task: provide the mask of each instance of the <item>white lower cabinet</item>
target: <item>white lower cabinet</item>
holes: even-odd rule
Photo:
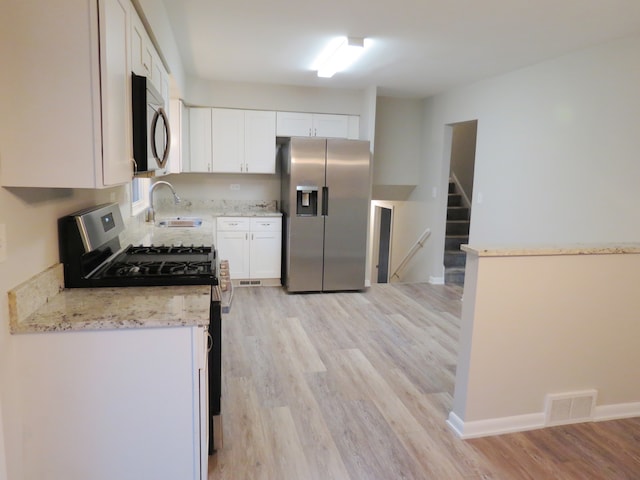
[[[207,478],[207,445],[206,396],[206,331],[204,327],[186,326],[182,327],[63,332],[17,335],[13,338],[19,373],[18,390],[13,392],[23,411],[22,427],[24,434],[21,440],[24,461],[22,478],[26,480],[46,479],[85,480],[138,480],[143,479],[166,480],[203,480]]]
[[[218,217],[217,222],[217,237],[216,246],[218,250],[219,257],[229,261],[229,267],[232,280],[239,282],[246,280],[279,279],[281,275],[281,217]]]

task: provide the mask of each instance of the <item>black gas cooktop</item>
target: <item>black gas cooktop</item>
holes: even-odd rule
[[[175,285],[216,285],[216,259],[215,250],[209,246],[152,246],[130,246],[94,271],[88,278],[93,285],[116,286],[152,286]]]

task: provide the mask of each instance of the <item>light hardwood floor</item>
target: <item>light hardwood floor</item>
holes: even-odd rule
[[[508,480],[531,479],[640,479],[640,419],[575,425],[466,441],[459,440],[445,424],[452,404],[462,291],[456,287],[421,284],[375,285],[363,293],[289,294],[276,287],[237,288],[231,313],[223,316],[223,448],[210,458],[209,479],[255,480],[402,479],[493,479]]]

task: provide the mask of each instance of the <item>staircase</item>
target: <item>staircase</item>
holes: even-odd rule
[[[464,285],[466,253],[460,250],[460,245],[468,243],[469,235],[470,214],[469,208],[463,205],[461,193],[457,193],[456,183],[449,181],[449,187],[447,211],[447,217],[445,241],[444,263],[445,269],[445,284],[449,284]]]

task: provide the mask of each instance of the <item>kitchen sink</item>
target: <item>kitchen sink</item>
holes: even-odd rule
[[[167,218],[161,219],[156,222],[156,227],[200,227],[202,224],[202,219],[195,217],[173,217],[171,218]]]

